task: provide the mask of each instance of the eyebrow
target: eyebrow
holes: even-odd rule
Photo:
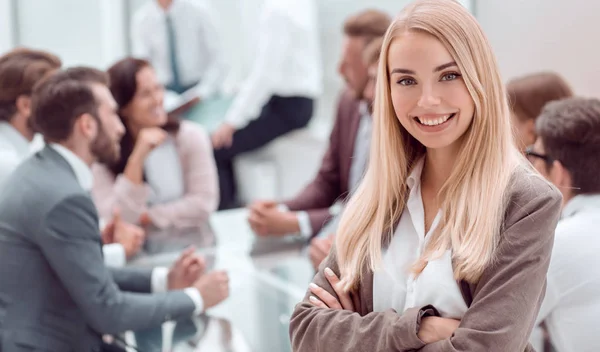
[[[457,66],[456,62],[452,61],[441,65],[436,67],[433,71],[434,72],[438,72],[450,67]],[[416,74],[415,71],[407,69],[401,68],[395,68],[391,71],[392,75],[393,73],[412,74]]]

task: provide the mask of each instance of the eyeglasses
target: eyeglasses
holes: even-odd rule
[[[554,159],[547,155],[541,154],[534,151],[533,146],[528,146],[525,151],[525,154],[530,161],[532,157],[541,159],[545,161],[546,163],[551,164],[554,162]]]

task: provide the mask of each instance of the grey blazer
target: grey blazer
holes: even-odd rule
[[[88,193],[81,188],[71,167],[63,157],[51,148],[47,147],[20,165],[7,181],[0,195],[0,352],[27,351],[99,351],[102,334],[115,334],[130,330],[138,330],[160,325],[163,321],[191,316],[195,310],[194,302],[182,290],[151,295],[151,271],[124,269],[111,270],[104,266],[96,208]]]

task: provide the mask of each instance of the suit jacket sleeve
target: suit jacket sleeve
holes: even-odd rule
[[[428,352],[484,351],[493,352],[518,351],[531,351],[528,341],[530,335],[544,296],[547,270],[549,265],[555,230],[559,217],[561,206],[561,196],[556,190],[551,189],[530,197],[528,202],[510,205],[511,210],[507,215],[506,228],[497,249],[497,260],[482,275],[473,296],[473,302],[464,316],[459,327],[451,338],[427,345],[421,351]]]
[[[57,203],[45,216],[37,236],[40,247],[53,270],[81,311],[89,325],[100,334],[114,334],[129,330],[140,330],[159,325],[168,320],[173,320],[191,316],[195,309],[194,301],[182,291],[174,291],[155,295],[124,292],[120,291],[111,274],[103,262],[95,208],[90,198],[84,195],[73,195]],[[148,275],[140,275],[132,282],[133,288],[148,288]]]
[[[382,312],[372,312],[362,316],[358,313],[345,310],[334,310],[314,307],[309,301],[310,291],[308,291],[303,301],[297,305],[290,321],[290,332],[293,350],[299,352],[312,352],[345,351],[349,352],[376,351],[384,352],[391,351],[408,351],[417,350],[425,345],[417,336],[421,318],[424,314],[435,315],[434,309],[430,306],[409,309],[402,316],[392,309]],[[338,297],[324,276],[324,269],[329,266],[339,277],[340,275],[334,248],[321,265],[315,277],[313,282],[326,290],[335,297]],[[353,295],[355,306],[360,299]]]
[[[351,113],[351,106],[354,105],[349,93],[345,93],[340,100],[338,104],[336,120],[330,135],[329,144],[328,148],[324,156],[319,170],[314,180],[308,185],[303,190],[296,198],[283,202],[291,211],[298,211],[302,210],[308,213],[313,231],[313,235],[319,232],[323,225],[331,216],[329,209],[342,194],[341,181],[340,152],[341,128],[346,119],[344,117]]]
[[[151,281],[153,269],[139,268],[126,268],[113,268],[109,269],[113,279],[121,291],[144,293],[152,293]]]

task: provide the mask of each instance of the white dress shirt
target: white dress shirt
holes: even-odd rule
[[[50,147],[60,154],[68,163],[71,167],[82,189],[86,191],[91,191],[93,184],[93,175],[89,166],[75,154],[68,149],[58,144],[50,144]],[[168,275],[169,269],[160,267],[154,269],[152,272],[151,282],[152,292],[156,293],[165,292],[168,290]],[[195,314],[199,314],[204,310],[202,297],[196,288],[186,288],[184,291],[194,302],[196,308],[195,310]]]
[[[321,56],[319,46],[316,7],[314,0],[265,0],[259,21],[257,49],[252,67],[249,75],[243,83],[225,118],[226,122],[239,129],[244,127],[251,121],[258,118],[263,107],[273,95],[285,97],[300,96],[310,98],[317,98],[322,93],[322,79]]]
[[[538,318],[538,322],[545,321],[551,341],[557,352],[586,351],[597,351],[600,345],[600,337],[597,319],[600,313],[600,194],[595,195],[579,195],[570,200],[564,207],[561,219],[557,225],[552,255],[547,277],[547,285],[546,294]],[[533,345],[541,351],[540,340],[532,340]]]
[[[215,26],[215,14],[205,1],[175,0],[166,12],[159,6],[156,0],[150,0],[134,16],[131,29],[132,51],[134,56],[149,60],[156,71],[160,82],[164,84],[169,84],[173,80],[167,31],[166,18],[167,13],[172,18],[175,34],[179,77],[183,86],[192,85],[200,82],[196,88],[199,96],[204,99],[209,97],[220,89],[219,85],[222,78],[222,70],[221,53],[218,33]]]
[[[461,319],[468,309],[457,282],[454,278],[451,251],[447,250],[443,256],[429,263],[416,279],[409,269],[421,255],[428,241],[430,235],[438,225],[442,214],[438,212],[428,233],[424,233],[424,209],[421,194],[421,175],[424,163],[422,158],[415,166],[408,179],[409,197],[389,247],[384,251],[382,268],[374,271],[373,288],[373,297],[374,311],[380,312],[391,308],[400,314],[410,308],[423,306],[431,304],[439,311],[442,317],[448,318]]]
[[[9,123],[4,121],[0,121],[0,188],[6,180],[6,179],[30,153],[29,141]]]

